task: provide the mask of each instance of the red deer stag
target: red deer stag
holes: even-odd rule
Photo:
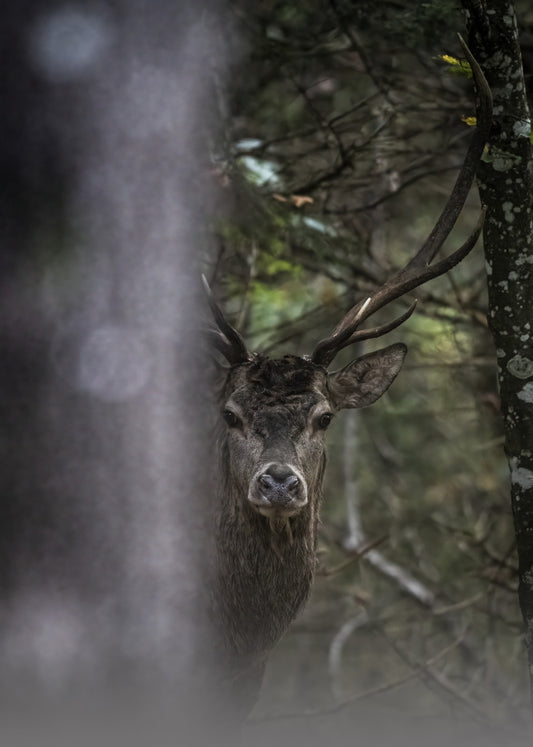
[[[215,619],[221,630],[224,665],[234,694],[243,710],[254,704],[268,654],[287,629],[308,596],[316,566],[317,529],[326,456],[324,435],[335,413],[344,408],[360,408],[374,403],[389,387],[401,368],[406,352],[404,344],[395,344],[357,359],[338,371],[327,371],[338,351],[359,341],[380,336],[398,326],[414,312],[416,300],[400,318],[382,326],[360,329],[360,324],[380,308],[431,279],[444,274],[462,260],[474,246],[481,231],[484,216],[463,245],[449,256],[431,264],[455,223],[470,189],[491,123],[491,94],[477,64],[465,49],[473,70],[479,97],[478,122],[454,189],[428,239],[408,264],[366,300],[351,308],[329,337],[319,342],[311,356],[287,355],[277,360],[248,351],[242,336],[227,322],[207,287],[209,301],[218,329],[211,331],[211,341],[229,364],[220,398],[219,469],[219,490],[216,575],[214,594]]]

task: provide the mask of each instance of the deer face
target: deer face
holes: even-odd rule
[[[372,403],[386,391],[400,369],[406,350],[404,345],[395,345],[359,359],[340,371],[332,373],[304,358],[289,356],[276,360],[257,355],[230,370],[225,386],[221,413],[226,431],[224,442],[223,457],[232,482],[249,507],[265,517],[285,519],[296,515],[319,494],[325,461],[325,433],[336,412],[344,408],[362,407]]]

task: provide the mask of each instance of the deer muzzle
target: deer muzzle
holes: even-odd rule
[[[248,498],[254,509],[263,515],[269,517],[275,516],[288,517],[295,515],[307,504],[307,489],[304,477],[295,467],[285,464],[271,463],[261,468],[254,476],[250,484]]]

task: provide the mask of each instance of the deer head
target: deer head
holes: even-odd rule
[[[442,213],[427,239],[410,261],[371,296],[352,307],[329,336],[318,343],[310,356],[288,356],[275,360],[249,352],[242,336],[228,323],[207,286],[208,298],[217,327],[211,334],[212,342],[230,365],[224,388],[221,413],[226,429],[226,463],[249,509],[273,521],[284,521],[301,513],[320,488],[325,455],[324,434],[335,413],[344,408],[359,408],[372,404],[387,390],[401,368],[406,352],[405,345],[396,344],[356,359],[339,371],[329,372],[328,368],[340,350],[357,342],[385,334],[405,321],[414,312],[416,301],[399,317],[387,324],[372,328],[361,328],[362,323],[378,310],[429,280],[445,273],[459,263],[475,245],[483,226],[484,210],[474,230],[463,245],[439,261],[432,262],[452,229],[461,211],[475,175],[491,125],[491,94],[479,66],[463,42],[464,49],[472,68],[479,96],[478,123],[456,182]]]
[[[226,428],[226,464],[240,493],[254,511],[274,521],[282,521],[299,513],[319,493],[323,470],[325,449],[324,435],[335,414],[343,408],[363,407],[376,401],[387,389],[400,369],[406,352],[406,346],[397,344],[358,359],[339,371],[331,373],[311,359],[294,356],[272,359],[255,354],[232,366],[227,376],[221,406],[222,417]]]

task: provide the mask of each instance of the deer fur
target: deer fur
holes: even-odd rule
[[[217,527],[217,550],[213,618],[220,634],[219,658],[235,699],[249,707],[257,696],[267,658],[308,598],[316,567],[317,533],[326,460],[325,433],[321,418],[345,407],[360,407],[375,401],[390,385],[401,367],[406,350],[404,345],[394,345],[356,361],[334,375],[305,358],[290,355],[277,360],[258,355],[229,369],[220,398],[221,415],[218,430],[219,485]],[[255,474],[272,462],[290,466],[301,478],[300,499],[305,493],[306,503],[293,513],[285,506],[262,513],[249,501]],[[239,421],[238,425],[227,425],[223,416],[229,409]]]

